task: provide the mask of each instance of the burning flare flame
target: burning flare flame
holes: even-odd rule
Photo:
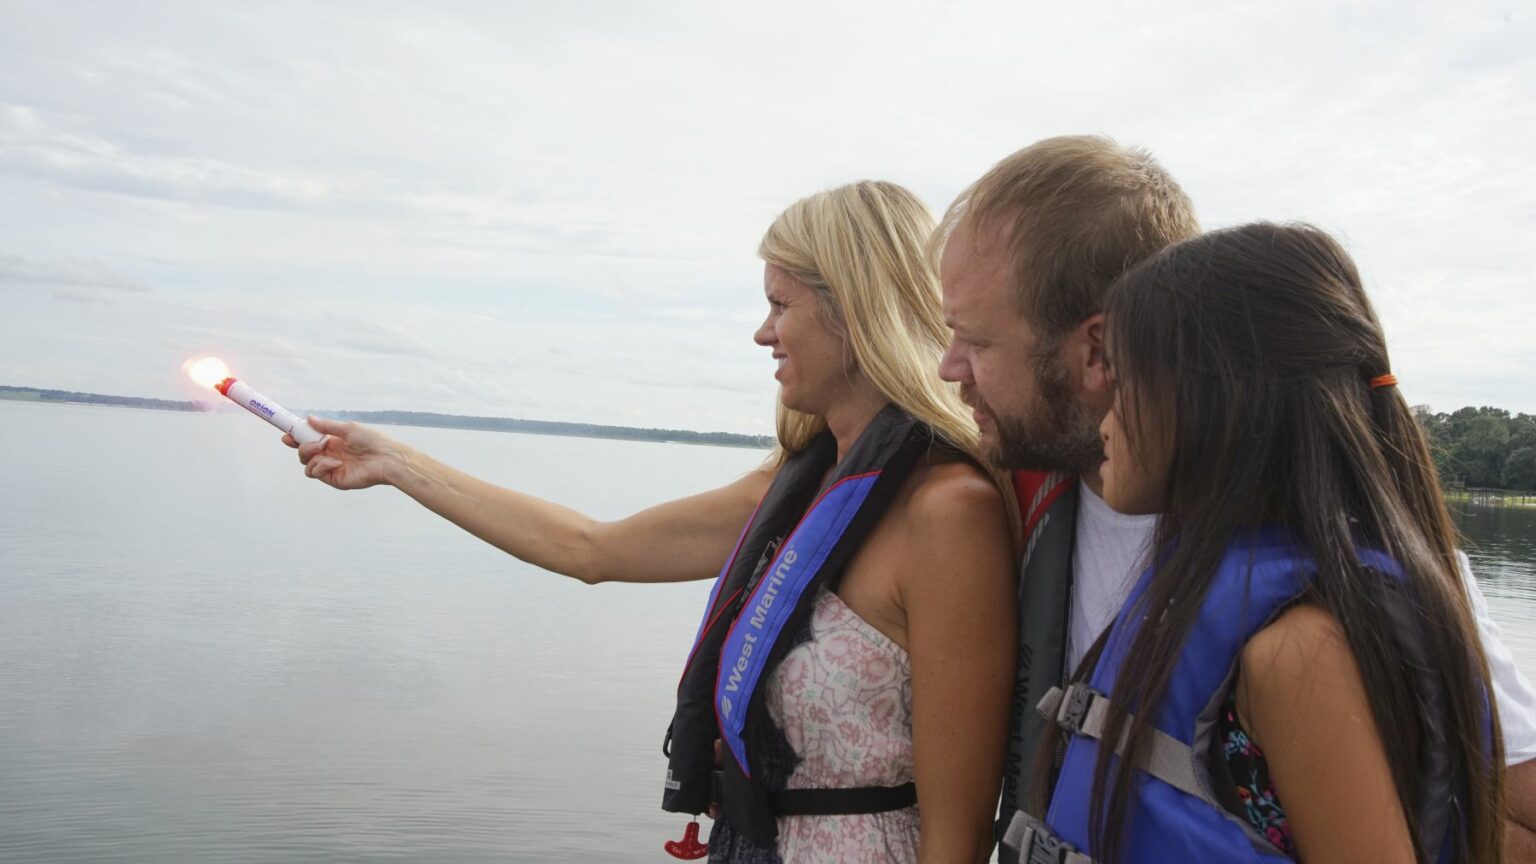
[[[221,360],[214,357],[205,357],[195,360],[189,360],[183,367],[191,378],[200,385],[209,388],[216,388],[222,381],[230,376],[229,367]]]

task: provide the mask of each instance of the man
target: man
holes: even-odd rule
[[[1103,355],[1103,305],[1106,289],[1118,275],[1164,247],[1199,233],[1192,205],[1177,184],[1149,155],[1098,137],[1061,137],[1039,142],[1004,159],[955,201],[936,232],[947,322],[954,332],[939,374],[960,385],[980,427],[984,448],[999,467],[1015,470],[1027,542],[1019,592],[1019,655],[1013,724],[1001,808],[1004,829],[1030,793],[1030,770],[1045,722],[1034,709],[1045,692],[1063,681],[1119,609],[1143,565],[1157,517],[1120,515],[1103,503],[1098,468],[1103,458],[1098,427],[1113,397]],[[1464,571],[1493,675],[1506,746],[1509,814],[1505,843],[1507,861],[1536,859],[1536,696],[1517,670],[1463,561]],[[1003,864],[1018,861],[1018,851],[1003,845]]]

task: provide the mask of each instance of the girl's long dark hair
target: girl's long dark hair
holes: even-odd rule
[[[1456,538],[1422,433],[1396,386],[1370,387],[1371,379],[1391,372],[1384,336],[1352,260],[1331,237],[1312,227],[1259,223],[1212,233],[1174,245],[1121,277],[1108,300],[1107,344],[1118,379],[1120,415],[1129,445],[1142,453],[1148,440],[1168,444],[1171,455],[1165,505],[1154,548],[1161,550],[1155,574],[1134,614],[1142,623],[1118,673],[1103,741],[1129,740],[1123,759],[1101,746],[1095,768],[1090,813],[1095,858],[1117,861],[1123,844],[1133,772],[1143,762],[1153,710],[1168,690],[1169,677],[1229,542],[1246,528],[1270,522],[1286,526],[1315,559],[1319,570],[1307,597],[1339,621],[1359,669],[1421,863],[1436,860],[1419,826],[1427,750],[1447,759],[1459,816],[1455,861],[1498,862],[1501,854],[1503,755],[1488,670],[1456,563]],[[1388,620],[1389,590],[1409,597],[1420,644],[1405,653],[1401,630]],[[1383,549],[1402,566],[1400,582],[1360,565],[1355,551],[1363,547]],[[1424,711],[1443,711],[1443,724],[1428,724]]]

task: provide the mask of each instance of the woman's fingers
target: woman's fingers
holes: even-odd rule
[[[311,415],[306,419],[310,426],[323,434],[339,435],[343,437],[356,424],[345,421],[338,421],[319,418]]]
[[[299,460],[302,464],[306,464],[317,455],[326,451],[329,447],[332,440],[340,440],[331,435],[324,435],[320,440],[297,446]]]
[[[325,479],[327,475],[342,467],[341,460],[327,456],[322,456],[310,460],[305,467],[306,475],[313,478]]]

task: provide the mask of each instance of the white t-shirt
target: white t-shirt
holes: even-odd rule
[[[1137,577],[1144,568],[1156,527],[1156,516],[1128,516],[1114,511],[1085,484],[1081,482],[1073,559],[1073,589],[1069,617],[1068,670],[1075,669],[1082,656],[1118,612]],[[1507,764],[1516,765],[1536,758],[1536,692],[1517,667],[1512,654],[1501,639],[1499,625],[1491,619],[1486,601],[1480,592],[1465,553],[1458,553],[1458,561],[1491,672],[1503,731]]]
[[[1067,656],[1069,673],[1076,669],[1083,656],[1119,612],[1135,582],[1146,566],[1157,523],[1157,515],[1126,515],[1114,510],[1084,483],[1080,482],[1079,504],[1075,525],[1075,539],[1072,560],[1072,595],[1070,603]]]

